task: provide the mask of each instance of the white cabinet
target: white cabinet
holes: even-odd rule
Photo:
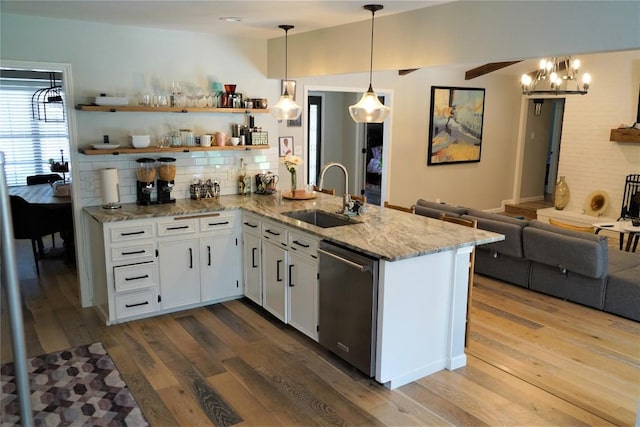
[[[262,305],[261,254],[261,241],[259,236],[245,232],[243,234],[243,256],[244,290],[244,295],[259,305]]]
[[[277,318],[286,323],[288,319],[287,312],[287,250],[272,243],[263,241],[262,249],[263,297],[263,307]]]
[[[240,282],[240,273],[239,269],[241,254],[239,241],[237,235],[233,234],[226,234],[222,235],[200,238],[200,275],[201,297],[201,301],[226,300],[237,297],[242,296],[243,292]]]
[[[318,262],[317,249],[319,239],[270,220],[262,220],[253,214],[244,214],[243,219],[243,266],[244,270],[245,296],[258,304],[282,321],[291,325],[308,336],[317,341],[318,309]]]
[[[198,238],[177,240],[173,239],[162,240],[158,243],[160,272],[160,285],[161,305],[162,309],[167,309],[194,304],[200,302],[200,276],[198,252]]]
[[[318,262],[317,249],[319,240],[304,233],[289,231],[288,236],[288,291],[289,295],[288,304],[289,323],[297,329],[313,339],[318,341]]]
[[[204,302],[222,301],[241,296],[243,292],[240,283],[240,262],[241,252],[236,217],[237,212],[218,212],[214,213],[188,217],[179,217],[158,222],[160,275],[161,304],[163,309],[167,309],[192,305]]]

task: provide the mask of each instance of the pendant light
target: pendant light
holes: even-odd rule
[[[390,107],[383,105],[379,100],[377,95],[372,87],[373,46],[374,28],[374,16],[376,11],[383,9],[383,5],[369,4],[362,7],[371,12],[372,16],[371,33],[370,77],[369,82],[369,87],[367,91],[362,97],[358,103],[349,107],[349,113],[354,121],[360,123],[382,123],[390,112]]]
[[[294,120],[298,118],[302,111],[302,107],[296,104],[293,98],[293,96],[288,93],[287,85],[285,84],[285,90],[279,100],[270,110],[273,117],[279,120]],[[288,60],[288,31],[295,27],[292,25],[279,25],[279,27],[285,31],[285,82],[288,80],[287,68]]]

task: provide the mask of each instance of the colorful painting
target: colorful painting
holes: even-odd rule
[[[480,162],[482,139],[485,89],[477,88],[445,87],[431,86],[430,120],[427,165],[435,165],[457,163]]]

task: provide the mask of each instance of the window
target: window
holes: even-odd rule
[[[65,161],[69,161],[69,144],[68,125],[66,120],[62,122],[46,122],[33,119],[31,104],[33,95],[37,90],[49,87],[49,80],[43,80],[37,81],[29,80],[1,79],[0,84],[0,149],[5,155],[5,172],[8,186],[26,185],[26,176],[51,173],[49,159],[60,161],[63,154]]]

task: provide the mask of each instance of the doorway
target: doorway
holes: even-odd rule
[[[305,99],[307,103],[308,120],[305,135],[307,139],[305,148],[306,152],[307,173],[308,183],[317,184],[321,166],[329,162],[337,162],[343,164],[349,172],[348,190],[350,194],[366,195],[368,203],[380,205],[386,194],[386,184],[387,162],[383,162],[387,149],[388,127],[383,124],[360,124],[353,121],[348,112],[348,106],[356,103],[363,93],[342,88],[305,88]],[[344,178],[341,172],[331,169],[326,174],[323,185],[326,188],[335,188],[337,194],[341,194],[344,187]],[[381,97],[383,103],[386,97]]]
[[[542,200],[551,201],[557,179],[558,171],[562,125],[565,102],[564,98],[526,99],[526,122],[523,141],[522,167],[519,196],[520,202]]]

